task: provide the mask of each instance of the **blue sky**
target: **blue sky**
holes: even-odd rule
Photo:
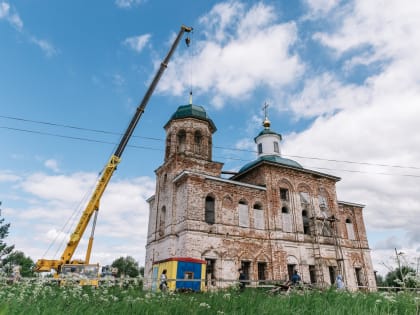
[[[194,26],[190,48],[181,43],[154,93],[103,199],[97,228],[92,260],[105,264],[121,256],[132,255],[143,265],[147,227],[148,207],[145,200],[154,193],[154,171],[163,161],[164,125],[179,105],[188,104],[188,92],[192,86],[194,103],[204,106],[218,128],[213,139],[215,160],[225,163],[224,170],[236,170],[255,158],[253,138],[261,129],[263,102],[269,102],[269,115],[273,129],[283,135],[282,152],[285,157],[295,159],[305,167],[342,177],[336,188],[339,200],[365,204],[365,220],[375,268],[383,273],[387,271],[384,265],[391,265],[394,248],[404,251],[408,263],[420,255],[420,235],[416,226],[420,211],[419,182],[420,139],[418,135],[420,94],[419,23],[420,5],[413,1],[345,1],[323,0],[279,1],[164,1],[160,0],[74,1],[0,1],[0,137],[2,145],[0,180],[2,215],[11,226],[8,242],[34,259],[58,257],[62,250],[45,252],[53,240],[67,240],[69,234],[62,227],[76,210],[80,209],[98,174],[112,153],[155,72],[182,24]],[[83,241],[80,246],[82,256],[86,245]]]

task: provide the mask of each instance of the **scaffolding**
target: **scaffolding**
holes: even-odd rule
[[[333,216],[324,216],[320,217],[314,216],[310,218],[310,233],[312,237],[312,246],[314,257],[316,279],[319,286],[323,288],[329,285],[325,278],[324,272],[324,268],[328,262],[331,258],[323,256],[322,252],[321,243],[321,237],[330,237],[333,239],[333,243],[335,255],[335,259],[337,263],[337,268],[345,279],[344,268],[344,258],[341,246],[341,243],[338,237],[338,232],[337,225],[338,219]],[[318,221],[321,224],[317,224]]]

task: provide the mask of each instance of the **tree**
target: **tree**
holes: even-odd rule
[[[115,260],[111,265],[112,267],[116,267],[118,270],[117,277],[126,276],[133,277],[137,277],[139,274],[139,266],[138,264],[133,257],[129,256],[125,257],[121,257]]]
[[[416,282],[413,276],[416,274],[416,271],[412,268],[408,266],[403,266],[397,268],[386,275],[384,283],[388,286],[393,287],[400,287],[415,288],[416,286]]]
[[[4,218],[1,218],[1,208],[0,210],[0,262],[2,261],[4,256],[6,256],[12,252],[14,248],[14,245],[8,246],[7,245],[3,240],[7,237],[9,233],[10,223],[6,224],[3,224],[4,220]],[[0,204],[1,206],[1,201]]]
[[[14,251],[6,257],[3,261],[5,271],[8,275],[12,273],[13,266],[20,266],[20,275],[23,277],[35,277],[35,273],[33,270],[35,266],[34,262],[30,257],[26,257],[23,252],[19,251]]]

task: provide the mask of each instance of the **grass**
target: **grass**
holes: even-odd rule
[[[268,294],[266,289],[247,289],[241,293],[234,289],[204,293],[171,293],[165,294],[142,291],[139,285],[128,285],[124,287],[112,287],[103,286],[96,289],[88,287],[59,287],[40,284],[17,284],[13,285],[0,285],[0,315],[7,314],[40,314],[44,315],[55,314],[96,314],[169,314],[173,315],[202,314],[271,314],[329,314],[333,315],[346,314],[381,314],[405,314],[414,315],[419,314],[420,297],[418,293],[360,293],[338,292],[334,290],[324,291],[300,291],[288,294],[272,295]]]

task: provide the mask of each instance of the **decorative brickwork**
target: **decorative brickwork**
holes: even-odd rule
[[[237,279],[239,266],[246,267],[249,279],[253,281],[266,280],[287,281],[292,270],[297,268],[304,282],[315,282],[319,285],[329,285],[335,282],[335,275],[342,274],[348,288],[353,290],[362,285],[375,289],[375,281],[362,213],[364,205],[336,201],[336,187],[337,177],[305,169],[295,162],[278,156],[264,155],[264,147],[261,147],[262,154],[256,162],[241,169],[239,173],[229,178],[222,178],[222,163],[212,161],[212,137],[215,127],[202,108],[195,106],[191,115],[180,117],[175,114],[165,127],[167,136],[164,164],[156,170],[156,194],[149,199],[150,211],[146,253],[145,278],[152,278],[152,266],[154,262],[173,257],[190,257],[214,262],[212,273],[206,276],[223,285]],[[270,145],[270,134],[278,142],[281,136],[271,131],[267,123],[264,131],[256,139],[257,145],[260,137],[264,137],[263,146]],[[274,147],[276,151],[279,144]]]

